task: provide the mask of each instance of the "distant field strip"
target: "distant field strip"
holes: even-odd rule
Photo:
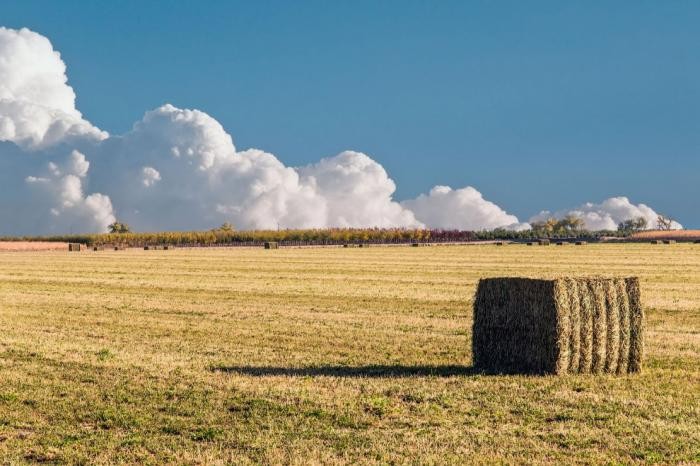
[[[3,463],[43,461],[123,463],[389,463],[502,462],[511,463],[602,462],[699,463],[700,453],[700,244],[653,245],[640,243],[569,246],[482,245],[426,247],[314,248],[269,250],[246,248],[178,249],[168,251],[0,252],[0,458]],[[478,375],[471,369],[472,300],[479,278],[506,276],[554,277],[563,275],[639,276],[647,319],[644,369],[640,375],[540,377]]]

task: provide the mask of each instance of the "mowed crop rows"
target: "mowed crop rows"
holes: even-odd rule
[[[243,463],[506,462],[510,463],[599,462],[700,463],[700,244],[559,246],[472,246],[279,249],[214,249],[161,251],[0,253],[0,456],[3,463],[32,461],[99,462]],[[646,349],[643,373],[630,375],[542,377],[478,375],[471,368],[472,299],[479,277],[514,276],[551,277],[561,275],[639,275],[646,314]]]

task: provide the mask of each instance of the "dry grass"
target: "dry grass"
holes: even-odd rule
[[[261,248],[159,251],[0,253],[0,454],[3,463],[46,461],[106,463],[466,463],[698,463],[700,452],[700,248],[691,244],[651,249],[648,244],[590,245],[584,248],[533,248],[519,245],[424,248],[282,249],[271,256]],[[471,368],[471,309],[476,283],[480,277],[512,276],[593,275],[640,276],[646,320],[644,372],[635,375],[542,377],[478,375]]]

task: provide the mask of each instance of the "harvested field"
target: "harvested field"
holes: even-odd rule
[[[591,244],[585,247],[545,248],[474,246],[281,249],[272,254],[260,248],[141,251],[2,253],[0,260],[0,455],[4,463],[49,462],[86,463],[399,463],[620,464],[643,463],[696,464],[700,459],[700,266],[700,248],[692,243],[657,248],[641,244]],[[645,319],[644,369],[641,373],[620,375],[494,376],[482,375],[472,369],[472,303],[478,279],[503,276],[587,276],[640,276]]]
[[[680,241],[687,241],[700,240],[700,230],[673,230],[669,231],[645,231],[636,233],[631,236],[632,239],[641,240],[648,240],[657,239],[659,240],[668,239]]]
[[[0,241],[0,252],[9,251],[68,251],[68,243],[48,242],[13,241]]]

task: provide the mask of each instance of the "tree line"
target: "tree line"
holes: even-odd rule
[[[148,245],[198,246],[253,245],[268,242],[278,242],[284,244],[350,244],[375,243],[466,242],[482,240],[528,240],[540,238],[579,238],[596,239],[604,236],[625,237],[649,227],[645,218],[640,217],[627,220],[619,224],[617,230],[586,231],[584,221],[579,217],[570,215],[560,219],[550,218],[546,220],[532,223],[529,230],[516,231],[499,228],[491,230],[473,231],[453,229],[362,228],[293,229],[275,230],[256,230],[238,231],[228,222],[219,227],[205,231],[133,232],[127,223],[115,222],[109,226],[109,233],[99,234],[77,234],[36,237],[4,237],[0,239],[6,241],[31,241],[72,242],[98,246],[112,245],[138,247]],[[673,220],[668,217],[660,215],[656,227],[661,230],[670,230]]]

